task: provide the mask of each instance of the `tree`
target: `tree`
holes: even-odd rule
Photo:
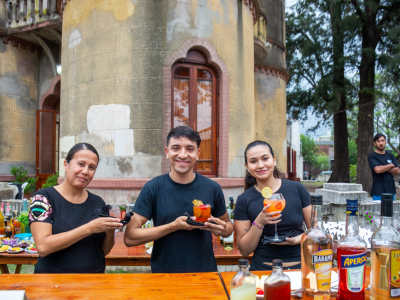
[[[358,17],[361,27],[361,60],[359,68],[360,79],[359,94],[358,136],[357,141],[358,160],[357,167],[357,183],[361,183],[364,190],[370,190],[372,183],[372,177],[368,163],[368,156],[373,150],[373,137],[374,129],[373,125],[375,104],[375,70],[377,61],[381,67],[387,68],[394,76],[398,78],[399,72],[400,48],[399,44],[400,38],[399,32],[400,16],[400,0],[352,0],[350,1],[354,8]],[[378,49],[380,54],[376,54]]]
[[[321,170],[328,170],[330,166],[330,163],[329,156],[324,152],[319,154],[316,157],[316,165],[315,167],[319,168]]]
[[[301,143],[301,153],[303,158],[303,162],[308,165],[313,166],[315,165],[317,160],[316,159],[315,153],[317,152],[317,145],[316,147],[314,140],[310,137],[302,134],[300,135]]]
[[[349,139],[348,143],[349,147],[349,164],[352,165],[356,165],[357,163],[357,145],[355,141],[356,140]]]
[[[348,106],[346,94],[346,87],[349,83],[345,76],[345,66],[347,59],[344,52],[344,45],[349,42],[349,37],[346,33],[346,25],[351,23],[352,17],[343,12],[343,5],[341,0],[300,0],[295,7],[294,13],[287,14],[287,45],[288,51],[287,66],[291,76],[288,87],[288,110],[294,118],[305,119],[305,110],[311,107],[315,114],[325,121],[333,116],[334,138],[334,151],[335,163],[330,182],[349,182],[349,165],[347,119],[346,110]]]
[[[399,137],[400,129],[400,90],[387,73],[383,72],[376,75],[375,103],[376,103],[374,119],[374,126],[375,132],[380,132],[386,135],[387,141],[387,145],[391,148],[392,152],[399,161],[400,157],[400,141],[395,139]]]

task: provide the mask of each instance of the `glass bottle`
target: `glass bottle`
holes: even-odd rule
[[[21,233],[26,233],[28,228],[28,232],[29,230],[29,225],[26,229],[25,223],[29,224],[28,207],[28,199],[23,199],[22,202],[22,209],[20,215],[20,219]]]
[[[4,235],[5,234],[4,221],[4,217],[1,211],[0,212],[0,235]]]
[[[13,216],[12,221],[14,229],[14,235],[21,233],[21,228],[20,223],[17,218],[17,210],[14,210],[13,212]]]
[[[248,271],[248,263],[249,265],[248,259],[239,259],[238,271],[232,279],[230,286],[230,300],[256,300],[256,276]]]
[[[365,299],[365,277],[367,258],[367,244],[359,235],[358,212],[358,199],[347,199],[346,220],[346,235],[341,238],[338,243],[337,253],[338,271],[339,285],[337,299],[342,300],[352,299],[363,300]]]
[[[234,207],[235,209],[234,199],[235,198],[231,197],[229,199],[229,209],[231,209],[231,214],[229,216],[232,221],[234,218]]]
[[[230,251],[228,250],[233,250],[234,240],[234,230],[231,235],[229,237],[223,238],[223,243],[224,249]],[[235,221],[231,220],[233,224],[233,222]]]
[[[290,300],[291,296],[290,281],[289,277],[283,273],[282,268],[282,260],[278,259],[274,259],[272,262],[273,271],[269,277],[265,280],[264,285],[264,300],[273,300],[277,299],[282,300]]]
[[[301,263],[302,283],[303,299],[309,300],[328,298],[330,297],[331,273],[333,253],[332,248],[332,237],[322,228],[322,207],[323,201],[321,195],[312,195],[311,200],[312,208],[311,227],[303,233],[301,241]]]
[[[371,238],[371,266],[370,281],[371,287],[370,296],[370,300],[396,299],[400,299],[400,235],[393,227],[393,194],[381,193],[381,220],[379,228],[374,232]]]

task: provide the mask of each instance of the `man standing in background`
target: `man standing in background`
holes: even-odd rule
[[[395,200],[396,190],[393,175],[400,175],[400,169],[396,160],[393,154],[385,150],[386,144],[386,137],[381,133],[377,133],[373,139],[376,150],[368,155],[368,162],[370,167],[372,171],[373,182],[370,194],[374,200],[381,200],[381,193],[389,193],[393,194],[393,200]]]

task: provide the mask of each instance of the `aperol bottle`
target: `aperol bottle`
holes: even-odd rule
[[[358,213],[358,199],[347,199],[346,220],[346,235],[341,238],[338,243],[337,253],[339,282],[337,299],[344,300],[352,299],[363,300],[365,299],[365,279],[367,256],[367,243],[359,236]]]
[[[291,296],[290,281],[289,277],[283,273],[282,268],[282,260],[278,259],[274,259],[272,262],[273,271],[269,277],[265,280],[264,287],[264,300],[273,300],[277,299],[282,300],[290,300]]]

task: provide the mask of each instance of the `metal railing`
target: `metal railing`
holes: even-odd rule
[[[56,0],[6,0],[7,10],[8,15],[7,20],[7,28],[14,28],[33,25],[44,22],[52,20],[59,19],[60,17],[57,11]]]

